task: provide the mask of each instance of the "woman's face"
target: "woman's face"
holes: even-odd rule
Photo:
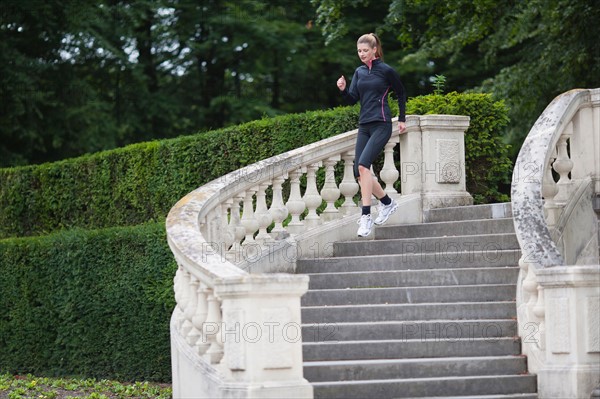
[[[357,49],[358,55],[362,62],[366,64],[372,61],[375,57],[376,51],[376,47],[371,47],[366,43],[361,43],[357,44]]]

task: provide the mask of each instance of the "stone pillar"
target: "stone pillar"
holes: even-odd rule
[[[591,111],[593,123],[586,128],[592,129],[593,140],[588,141],[589,146],[594,149],[595,153],[594,158],[594,170],[592,175],[592,179],[594,186],[594,191],[596,194],[600,194],[600,88],[590,90],[592,107]]]
[[[223,323],[219,330],[224,347],[224,357],[221,363],[224,377],[221,387],[222,397],[249,398],[313,398],[312,386],[303,377],[300,298],[308,289],[308,276],[281,274],[269,275],[251,275],[224,280],[216,285],[215,292],[222,302]]]
[[[471,205],[474,201],[466,189],[464,134],[469,125],[470,118],[466,116],[442,115],[425,115],[420,117],[417,127],[407,119],[407,132],[400,136],[402,195],[421,195],[423,210],[443,207]]]
[[[538,393],[540,399],[551,398],[588,398],[597,385],[600,377],[600,265],[588,266],[557,266],[537,271],[537,279],[544,292],[545,300],[546,343],[545,348],[545,361],[538,373]]]
[[[400,147],[400,168],[401,192],[402,196],[413,195],[420,195],[421,193],[423,184],[421,180],[421,167],[423,155],[422,154],[422,135],[419,124],[420,120],[418,116],[412,117],[409,115],[406,119],[406,131],[399,135]]]

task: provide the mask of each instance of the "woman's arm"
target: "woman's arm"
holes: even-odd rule
[[[406,102],[406,96],[405,89],[402,83],[399,75],[394,69],[390,67],[387,74],[387,78],[398,99],[399,114],[398,118],[399,122],[405,122]]]
[[[342,96],[345,98],[346,102],[352,105],[356,103],[360,98],[357,88],[357,71],[355,71],[349,88],[346,87],[345,79],[343,76],[339,79],[343,79],[343,89],[339,86],[340,80],[338,80],[338,87],[340,88]]]

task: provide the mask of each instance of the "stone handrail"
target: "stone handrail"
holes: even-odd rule
[[[588,397],[595,386],[600,372],[600,334],[595,316],[600,310],[600,267],[598,263],[598,223],[592,207],[592,197],[600,195],[600,89],[577,89],[565,93],[555,98],[540,116],[530,131],[519,153],[513,173],[511,196],[515,230],[522,252],[517,290],[517,313],[524,354],[528,356],[529,371],[538,374],[538,392],[540,398],[561,397]]]
[[[354,147],[357,131],[353,130],[259,162],[214,180],[185,196],[171,209],[166,222],[168,242],[178,264],[174,285],[176,305],[171,322],[171,340],[174,397],[312,397],[312,386],[303,378],[302,365],[300,298],[308,289],[308,276],[294,275],[295,257],[285,257],[290,246],[311,245],[324,237],[355,237],[359,209],[353,199],[360,189],[353,176]],[[406,206],[395,217],[401,220],[419,217],[426,208],[472,203],[472,199],[466,191],[464,168],[464,134],[470,118],[462,116],[434,115],[418,116],[408,115],[406,134],[399,135],[396,120],[393,124],[393,134],[385,150],[384,163],[380,175],[387,193]],[[400,142],[401,171],[397,169],[394,160],[394,147]],[[393,187],[400,178],[402,182],[402,196]],[[324,172],[324,184],[319,189],[316,177]],[[306,190],[301,194],[301,179],[305,175]],[[336,173],[342,170],[343,178],[336,178]],[[323,247],[313,253],[322,256]],[[354,223],[352,229],[339,227]],[[345,202],[335,206],[342,196]]]
[[[587,175],[595,177],[596,192],[600,192],[597,166],[581,160],[576,169],[572,158],[567,152],[567,144],[573,136],[575,117],[579,112],[587,109],[591,114],[592,92],[597,97],[597,91],[583,90],[571,90],[554,99],[534,124],[519,153],[514,170],[511,198],[515,228],[521,246],[526,252],[527,257],[535,267],[550,267],[566,264],[551,236],[550,229],[555,223],[559,210],[567,201],[574,181]],[[581,137],[583,132],[575,137],[579,138],[578,148],[581,156],[586,160],[596,157],[593,138],[590,131],[590,137]],[[558,183],[553,183],[552,170],[561,176]],[[569,177],[571,172],[578,175]],[[577,126],[585,129],[581,124]]]

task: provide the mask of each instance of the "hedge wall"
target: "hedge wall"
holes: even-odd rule
[[[358,106],[324,111],[316,111],[256,121],[233,127],[174,139],[137,144],[114,150],[48,164],[18,168],[0,169],[0,238],[46,234],[53,231],[75,227],[86,228],[99,228],[134,225],[152,220],[162,221],[173,204],[184,195],[202,184],[248,164],[357,127]],[[477,203],[507,200],[499,191],[500,182],[509,180],[511,166],[507,154],[507,146],[502,143],[501,129],[507,120],[507,110],[503,103],[493,101],[489,94],[449,94],[445,96],[431,95],[409,99],[406,110],[413,114],[441,113],[471,115],[471,126],[466,134],[467,189],[475,198]]]
[[[70,230],[42,237],[20,238],[0,240],[0,372],[31,373],[38,375],[61,376],[65,375],[126,380],[170,381],[169,319],[175,305],[172,287],[176,264],[168,247],[163,223],[150,223],[134,227],[116,228],[94,231]]]
[[[470,115],[470,125],[465,135],[466,189],[473,196],[475,203],[483,203],[504,202],[509,200],[509,196],[501,191],[502,187],[508,187],[512,170],[512,165],[508,151],[510,146],[506,144],[502,135],[503,129],[508,123],[508,110],[503,101],[496,101],[488,94],[452,92],[446,95],[430,95],[413,98],[407,104],[407,113],[420,115],[433,114]]]
[[[134,225],[151,220],[162,221],[171,207],[180,198],[200,185],[241,167],[260,160],[354,128],[357,117],[357,107],[348,107],[330,111],[318,111],[255,121],[234,127],[173,139],[136,144],[118,149],[58,162],[27,167],[0,169],[0,238],[19,236],[38,235],[70,227],[93,228]]]

